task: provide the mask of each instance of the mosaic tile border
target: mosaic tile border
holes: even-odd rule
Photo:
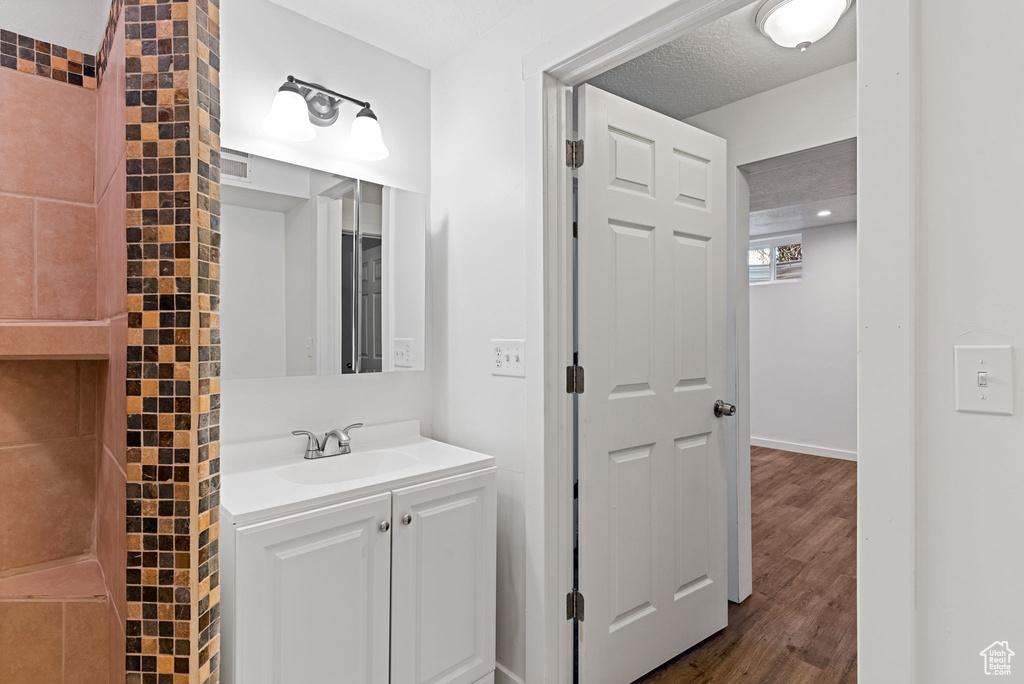
[[[126,91],[128,291],[127,608],[126,681],[130,684],[216,684],[219,680],[219,180],[219,9],[211,0],[124,0],[127,87]]]
[[[101,44],[96,56],[97,79],[101,85],[106,69],[107,63],[109,56],[117,30],[123,8],[123,0],[114,0],[112,1],[107,23]]]
[[[220,223],[220,134],[219,43],[220,29],[219,0],[195,0],[196,50],[196,73],[198,154],[196,194],[198,253],[199,372],[198,474],[199,515],[198,524],[198,651],[199,681],[203,684],[215,684],[219,681],[220,641],[219,509],[220,497],[219,443],[220,373],[219,300]]]
[[[24,73],[31,74],[96,91],[98,85],[95,56],[80,52],[5,30],[0,29],[0,67],[12,69]]]

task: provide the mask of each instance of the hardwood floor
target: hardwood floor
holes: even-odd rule
[[[756,447],[751,451],[753,594],[741,604],[729,604],[729,626],[639,681],[645,684],[735,683],[768,684],[856,684],[856,463]]]

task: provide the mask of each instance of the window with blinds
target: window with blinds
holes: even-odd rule
[[[750,241],[748,261],[749,273],[749,283],[753,285],[800,280],[802,276],[802,243],[801,234],[780,236]]]

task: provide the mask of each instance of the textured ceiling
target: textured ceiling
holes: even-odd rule
[[[855,6],[841,20],[833,32],[804,52],[779,47],[760,33],[755,24],[755,15],[761,3],[757,1],[603,74],[589,81],[595,86],[665,114],[681,120],[725,105],[856,60]]]
[[[856,172],[856,151],[848,151],[773,168],[750,174],[750,211],[753,212],[857,194]]]
[[[750,173],[750,235],[761,235],[856,221],[857,167],[855,143],[849,141],[760,163]],[[816,216],[823,209],[833,213],[827,217]]]
[[[435,67],[475,38],[495,27],[505,19],[532,4],[534,0],[270,0],[276,4],[427,68]]]
[[[756,236],[803,230],[832,225],[856,222],[857,218],[856,203],[856,195],[825,200],[750,213],[750,236]],[[817,213],[825,208],[833,213],[827,217],[818,217]]]

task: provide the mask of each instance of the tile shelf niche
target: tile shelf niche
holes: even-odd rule
[[[0,321],[0,360],[104,360],[110,357],[110,324],[109,320],[87,321],[57,321],[33,320],[29,321]]]

